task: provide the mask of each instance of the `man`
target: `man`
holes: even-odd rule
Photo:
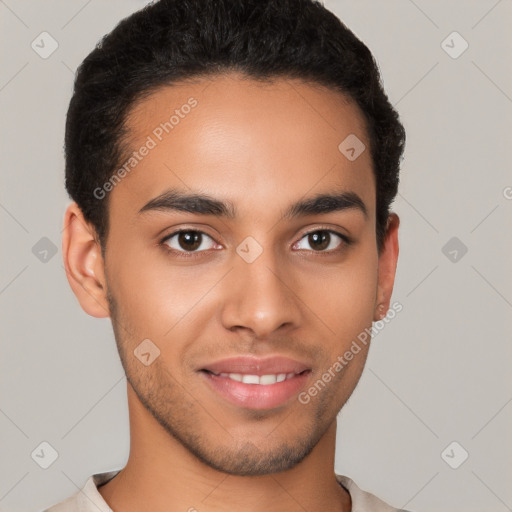
[[[405,143],[404,130],[381,85],[378,70],[369,50],[331,13],[314,0],[159,0],[122,21],[84,61],[78,70],[66,125],[66,187],[73,201],[65,213],[62,249],[68,281],[85,312],[94,317],[110,317],[127,380],[131,442],[129,459],[123,470],[91,476],[82,490],[49,511],[266,511],[397,511],[360,487],[347,476],[334,474],[336,417],[360,380],[370,343],[353,344],[389,311],[398,254],[398,217],[389,211],[398,187],[399,162]]]

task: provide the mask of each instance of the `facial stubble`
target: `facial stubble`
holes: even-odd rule
[[[139,343],[127,319],[127,314],[123,316],[107,282],[107,297],[114,334],[121,362],[129,384],[144,407],[164,430],[169,435],[197,459],[209,467],[226,474],[241,476],[258,476],[278,473],[289,470],[305,459],[313,450],[332,424],[343,404],[336,404],[340,397],[334,396],[336,385],[324,390],[316,400],[307,405],[294,405],[295,410],[287,414],[266,436],[261,436],[258,446],[244,435],[237,439],[222,424],[223,413],[204,405],[187,390],[171,373],[159,357],[149,366],[143,365],[135,356],[133,351]],[[255,411],[246,411],[252,426],[268,419],[268,415]],[[310,415],[309,421],[297,430],[294,419],[299,414]],[[286,429],[288,425],[294,425],[292,439]]]

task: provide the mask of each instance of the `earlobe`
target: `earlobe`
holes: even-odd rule
[[[389,308],[394,284],[398,256],[399,252],[398,231],[400,220],[397,214],[390,213],[388,220],[385,238],[379,260],[378,269],[379,273],[374,315],[374,321],[378,321],[385,317]]]
[[[386,315],[389,308],[389,304],[385,304],[382,302],[378,304],[374,318],[374,321],[382,320]]]
[[[62,242],[62,251],[64,266],[69,283],[83,310],[91,316],[99,318],[109,317],[110,313],[106,296],[107,291],[105,279],[104,263],[99,243],[95,239],[94,228],[86,222],[81,211],[76,202],[72,202],[68,207],[65,214]]]

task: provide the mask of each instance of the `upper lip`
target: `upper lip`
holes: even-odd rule
[[[264,358],[260,358],[252,356],[243,356],[220,360],[206,365],[200,369],[207,370],[216,374],[225,373],[237,373],[261,376],[271,374],[294,373],[298,374],[311,369],[308,365],[293,359],[282,356],[277,356]]]

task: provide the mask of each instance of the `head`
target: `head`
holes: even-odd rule
[[[291,468],[306,457],[335,422],[335,417],[358,383],[366,359],[368,343],[306,404],[294,395],[281,402],[244,405],[225,397],[211,382],[214,363],[237,356],[288,357],[307,369],[300,380],[306,388],[318,380],[369,326],[389,309],[398,252],[398,217],[389,210],[398,188],[399,163],[406,139],[403,128],[382,87],[377,66],[368,48],[336,17],[315,0],[159,0],[121,21],[86,58],[78,70],[66,124],[66,188],[74,202],[66,212],[63,251],[68,279],[84,310],[93,317],[111,317],[116,341],[129,384],[149,415],[202,462],[222,471],[242,475],[267,474]]]

